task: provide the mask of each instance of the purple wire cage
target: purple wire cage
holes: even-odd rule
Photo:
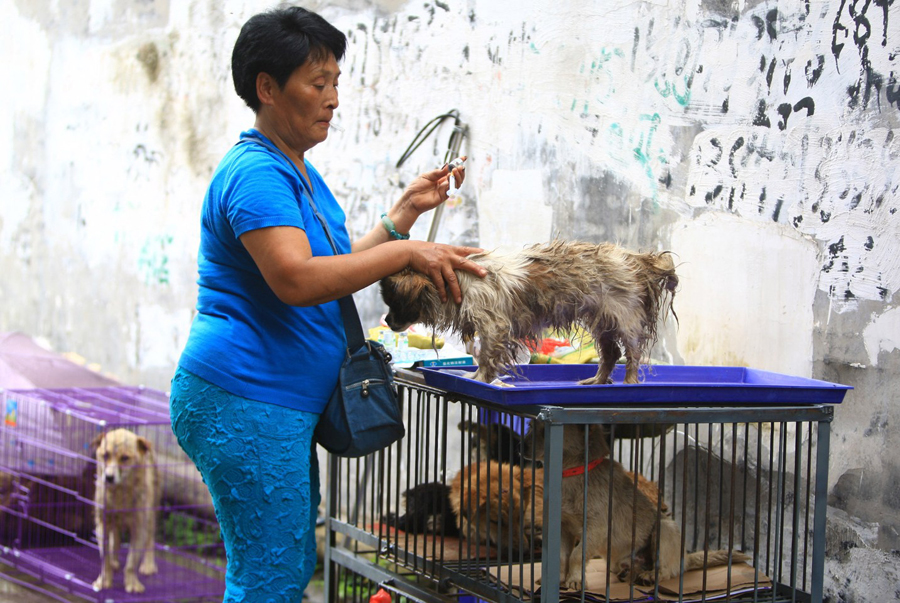
[[[31,586],[63,602],[71,599],[70,595],[96,603],[133,602],[220,601],[224,592],[225,554],[209,493],[199,473],[177,443],[170,426],[168,396],[163,392],[140,387],[7,390],[0,397],[4,413],[0,431],[0,562],[31,576],[50,590],[4,573],[0,564],[0,577]],[[95,501],[97,463],[95,437],[122,427],[151,443],[158,495],[150,513],[155,519],[153,550],[158,570],[154,575],[139,575],[144,592],[126,592],[123,570],[133,535],[125,535],[115,553],[119,563],[110,588],[95,590],[93,585],[101,570],[101,555],[95,531],[95,513],[130,513],[137,509],[115,509],[113,504]]]

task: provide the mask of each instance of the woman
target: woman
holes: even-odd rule
[[[228,557],[225,601],[299,601],[316,565],[315,526],[319,496],[318,470],[312,435],[319,415],[335,387],[346,344],[337,300],[406,267],[428,274],[445,298],[462,299],[453,269],[464,269],[483,276],[483,270],[465,258],[479,249],[410,241],[407,234],[419,215],[439,205],[448,197],[448,166],[419,176],[372,230],[351,245],[344,223],[345,215],[319,174],[304,158],[305,152],[326,139],[338,98],[339,63],[345,51],[345,36],[315,13],[294,7],[256,15],[243,26],[233,50],[232,69],[236,92],[256,113],[255,125],[224,157],[213,176],[202,208],[197,314],[171,386],[172,427],[178,441],[199,468],[212,494]],[[334,254],[319,219],[326,220],[340,254]]]

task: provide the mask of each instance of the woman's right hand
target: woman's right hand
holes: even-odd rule
[[[415,271],[426,275],[432,280],[442,301],[447,302],[448,294],[457,304],[462,302],[462,295],[456,275],[454,270],[461,269],[481,277],[487,275],[487,270],[469,259],[469,255],[483,252],[483,249],[471,247],[450,245],[411,240],[405,243],[412,247],[410,251],[409,267]]]

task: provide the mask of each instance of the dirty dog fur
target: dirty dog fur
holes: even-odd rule
[[[114,571],[119,568],[118,550],[126,532],[130,535],[130,544],[124,570],[125,591],[139,593],[146,590],[136,574],[151,575],[157,572],[154,552],[156,524],[155,514],[160,498],[158,474],[150,441],[128,430],[119,428],[100,435],[92,442],[96,448],[95,529],[101,557],[101,572],[93,584],[95,590],[112,588]],[[136,567],[140,554],[144,554],[140,566]]]
[[[481,278],[464,271],[455,271],[464,298],[458,306],[452,299],[442,303],[429,277],[408,269],[381,280],[382,298],[389,308],[385,321],[396,332],[418,322],[440,331],[451,331],[467,342],[477,333],[482,343],[475,380],[489,383],[512,366],[520,342],[536,342],[546,327],[566,333],[579,324],[593,336],[599,359],[598,372],[582,384],[606,384],[624,345],[626,364],[625,384],[638,383],[638,364],[656,339],[658,319],[672,311],[672,301],[678,281],[670,253],[635,253],[610,243],[594,244],[558,241],[535,245],[513,253],[492,252],[473,255],[468,259],[488,269],[487,277]]]
[[[539,544],[543,519],[543,470],[539,468],[524,467],[491,461],[485,461],[463,467],[451,482],[450,501],[459,522],[459,530],[461,537],[491,545],[504,552],[511,543],[513,551],[519,552],[520,545],[526,553]]]
[[[659,565],[658,579],[662,581],[680,575],[681,543],[680,530],[672,519],[657,513],[657,504],[634,486],[634,482],[620,463],[608,459],[609,449],[603,425],[589,426],[587,456],[585,452],[584,426],[566,425],[563,432],[563,469],[584,466],[586,460],[605,459],[599,466],[587,471],[587,497],[585,497],[585,474],[562,477],[561,507],[560,588],[582,590],[582,557],[584,548],[588,559],[606,556],[609,549],[608,567],[624,581],[651,584],[657,579],[655,565]],[[711,567],[746,561],[750,558],[741,552],[718,550],[685,554],[685,571],[702,568],[706,558],[706,565]],[[524,457],[542,461],[544,446],[544,429],[542,421],[534,421],[531,436],[527,436]],[[612,495],[612,521],[608,522]],[[632,532],[634,528],[634,545],[632,549]]]

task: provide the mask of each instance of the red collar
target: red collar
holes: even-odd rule
[[[601,458],[590,462],[585,466],[578,466],[563,470],[562,475],[564,477],[570,477],[580,475],[595,468],[601,464],[607,459]]]

